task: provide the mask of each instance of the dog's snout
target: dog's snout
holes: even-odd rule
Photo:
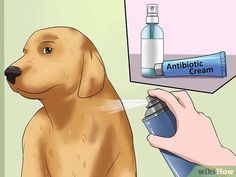
[[[9,66],[5,71],[4,73],[7,79],[11,84],[15,84],[16,77],[20,76],[22,72],[21,69],[15,66]]]

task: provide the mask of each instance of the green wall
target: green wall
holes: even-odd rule
[[[0,158],[0,176],[4,177],[4,87],[3,77],[0,77]],[[4,27],[3,29],[4,23],[4,1],[2,0],[0,0],[0,71],[1,75],[3,73],[4,57]]]
[[[108,75],[110,79],[122,99],[144,99],[146,95],[146,90],[153,88],[155,86],[150,86],[131,83],[129,81],[128,63],[126,43],[126,37],[123,0],[112,1],[108,0],[83,0],[59,1],[53,0],[49,1],[45,0],[37,0],[33,1],[29,0],[20,1],[8,0],[5,3],[5,21],[4,25],[5,33],[5,68],[21,56],[23,47],[30,34],[36,30],[42,28],[52,26],[62,25],[75,27],[87,35],[94,43],[98,49],[104,61]],[[42,105],[37,101],[28,100],[13,92],[5,81],[5,176],[10,177],[20,177],[22,156],[21,151],[21,140],[24,129],[31,117]],[[233,136],[235,130],[236,120],[234,115],[235,103],[234,104],[235,97],[236,81],[233,80],[223,88],[213,95],[190,92],[197,109],[212,117],[219,136],[223,144],[236,152],[236,142]],[[146,176],[150,177],[159,176],[171,177],[173,176],[157,149],[152,149],[146,141],[147,131],[141,121],[144,115],[145,106],[127,111],[133,131],[135,143],[136,156],[138,168],[138,177]]]

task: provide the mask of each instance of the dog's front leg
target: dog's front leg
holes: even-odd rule
[[[41,114],[36,114],[31,120],[27,127],[26,127],[23,139],[23,161],[21,177],[51,177],[51,176],[47,167],[46,161],[45,150],[46,144],[45,146],[44,137],[45,137],[44,132],[45,128],[44,124],[43,119],[40,115]]]

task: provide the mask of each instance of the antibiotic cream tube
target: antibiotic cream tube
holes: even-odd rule
[[[160,63],[155,64],[154,68],[157,76],[173,77],[188,76],[196,76],[217,77],[225,77],[227,76],[226,65],[226,54],[223,50],[221,52],[213,54],[202,56],[190,58],[173,60],[167,60],[160,64]]]

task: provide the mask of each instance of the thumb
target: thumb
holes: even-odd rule
[[[147,139],[151,146],[155,147],[156,148],[167,150],[169,150],[170,152],[171,148],[171,143],[172,141],[171,140],[173,139],[169,138],[162,137],[158,136],[150,135],[147,137]]]

